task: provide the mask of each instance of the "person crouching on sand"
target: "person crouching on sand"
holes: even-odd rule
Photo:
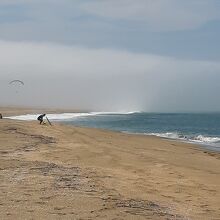
[[[44,123],[43,119],[46,115],[47,114],[43,114],[39,116],[38,116],[37,120],[41,122],[39,123],[42,124],[43,123],[44,125],[43,121]]]

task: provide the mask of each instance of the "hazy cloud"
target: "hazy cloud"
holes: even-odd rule
[[[218,0],[110,0],[20,0],[0,0],[0,104],[12,104],[78,108],[109,111],[114,110],[179,111],[209,111],[220,110],[220,105],[217,101],[220,90],[219,83],[220,79],[219,46],[220,27],[218,22],[220,18],[220,4]],[[13,87],[8,84],[12,79],[22,79],[25,83],[24,87]]]
[[[181,60],[170,57],[157,56],[149,54],[145,54],[133,53],[126,51],[103,49],[91,49],[80,47],[69,47],[61,45],[46,43],[35,43],[25,42],[21,43],[0,41],[0,97],[1,103],[10,104],[36,105],[40,106],[65,107],[99,110],[131,110],[164,111],[199,110],[203,111],[208,110],[220,110],[220,105],[215,101],[218,97],[220,91],[218,83],[220,79],[219,73],[220,69],[220,64],[217,62],[208,62]],[[20,79],[25,82],[25,86],[21,88],[16,88],[12,87],[7,83],[13,79]]]
[[[159,55],[172,56],[196,59],[220,59],[219,53],[220,45],[218,42],[220,35],[219,17],[220,3],[218,0],[138,0],[113,0],[109,1],[103,0],[61,0],[0,0],[0,39],[4,40],[19,41],[23,41],[54,42],[69,45],[79,45],[94,48],[107,48],[122,49],[147,53],[154,53]]]
[[[110,18],[114,20],[118,19],[130,21],[135,21],[142,22],[145,27],[153,31],[171,31],[193,29],[197,28],[205,24],[210,21],[215,20],[219,20],[220,16],[219,12],[220,6],[216,0],[173,0],[110,0],[112,1],[104,0],[96,0],[94,1],[87,2],[82,5],[83,9],[92,14],[103,17]]]

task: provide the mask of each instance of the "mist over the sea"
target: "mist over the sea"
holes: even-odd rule
[[[19,105],[85,109],[116,111],[131,111],[135,110],[144,111],[207,111],[220,110],[220,103],[217,101],[220,90],[219,84],[220,80],[220,64],[216,62],[206,61],[194,61],[175,59],[171,57],[167,57],[113,50],[101,49],[90,49],[79,47],[68,47],[60,45],[50,44],[0,42],[0,64],[1,68],[0,97],[2,103]],[[9,85],[9,80],[18,79],[24,81],[25,85],[15,88]]]
[[[220,4],[216,0],[204,1],[189,0],[181,1],[166,0],[166,4],[162,0],[130,1],[123,0],[83,1],[40,1],[13,0],[0,2],[0,105],[13,105],[79,109],[97,111],[132,111],[163,112],[220,111],[219,95],[220,91],[220,68],[219,39],[220,35],[219,14]],[[16,79],[23,80],[24,86],[13,86],[8,83]]]

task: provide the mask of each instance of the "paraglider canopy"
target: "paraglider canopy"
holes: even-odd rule
[[[20,80],[13,80],[9,82],[9,84],[18,83],[22,84],[23,86],[24,84],[24,82]]]
[[[24,86],[24,82],[20,80],[16,80],[18,79],[14,80],[13,80],[8,83],[14,88],[16,93],[18,93],[19,89],[20,91],[21,86]]]

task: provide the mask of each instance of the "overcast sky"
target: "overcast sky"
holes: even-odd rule
[[[0,0],[0,105],[13,105],[42,106],[66,108],[89,109],[99,111],[131,111],[135,110],[165,112],[206,111],[220,111],[220,104],[219,100],[220,88],[220,0],[96,0]],[[24,80],[25,86],[7,84],[14,79]]]

